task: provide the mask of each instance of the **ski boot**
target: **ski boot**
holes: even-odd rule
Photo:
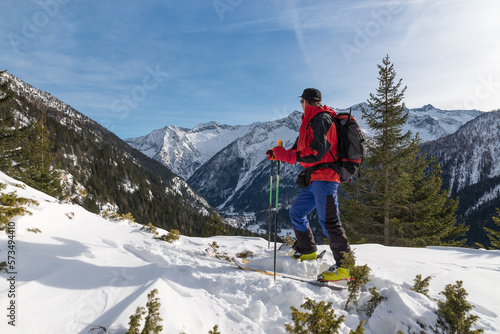
[[[316,260],[318,256],[316,251],[312,253],[307,254],[303,254],[297,251],[295,251],[295,253],[291,256],[296,260],[301,260],[299,261],[310,260]]]
[[[337,265],[332,265],[329,269],[318,275],[317,280],[321,282],[333,282],[348,281],[352,280],[349,270],[345,268],[339,267],[335,266]]]

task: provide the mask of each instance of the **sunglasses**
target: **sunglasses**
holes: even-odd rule
[[[306,101],[303,99],[301,99],[300,102],[302,104]]]

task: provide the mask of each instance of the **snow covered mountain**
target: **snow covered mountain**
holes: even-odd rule
[[[358,265],[366,264],[371,268],[370,281],[361,292],[358,304],[348,311],[344,309],[348,294],[346,290],[339,292],[280,277],[275,282],[272,276],[237,269],[232,263],[208,255],[206,250],[213,241],[220,247],[218,251],[233,256],[238,253],[252,251],[255,255],[247,266],[273,271],[273,250],[269,250],[265,239],[245,237],[220,237],[200,238],[182,236],[172,244],[155,238],[138,224],[127,221],[108,220],[84,210],[80,205],[64,203],[31,188],[0,172],[0,182],[6,185],[5,193],[15,192],[19,196],[35,200],[40,204],[26,207],[33,214],[13,218],[10,225],[14,234],[0,233],[0,262],[11,261],[6,271],[0,270],[0,305],[4,312],[0,325],[0,334],[32,333],[93,334],[99,333],[120,334],[127,332],[130,317],[139,306],[145,307],[149,291],[157,288],[160,303],[159,314],[162,319],[163,333],[205,334],[217,324],[221,334],[238,333],[266,334],[285,333],[285,324],[293,324],[291,306],[301,309],[306,297],[319,302],[332,303],[336,317],[345,316],[339,332],[345,334],[355,330],[361,320],[365,320],[365,334],[410,333],[431,332],[437,321],[435,299],[445,300],[440,293],[447,286],[461,279],[468,294],[467,301],[475,307],[470,313],[479,317],[473,329],[480,328],[487,334],[500,333],[500,291],[497,287],[500,277],[498,266],[499,251],[444,247],[411,248],[389,247],[372,244],[354,246]],[[327,246],[321,245],[319,249],[328,251],[323,260],[299,263],[278,251],[277,271],[312,279],[334,260]],[[413,286],[416,275],[431,276],[428,297],[408,289]],[[385,298],[369,317],[364,310],[371,295],[368,289],[373,287]],[[159,235],[168,234],[164,229],[158,229]]]
[[[152,158],[161,162],[177,174],[187,179],[200,167],[219,151],[242,135],[258,125],[254,124],[247,126],[237,126],[221,125],[215,122],[209,122],[211,123],[201,124],[190,130],[173,126],[167,126],[162,129],[156,130],[145,136],[133,139],[126,139],[127,143]]]
[[[480,226],[492,226],[491,218],[500,206],[500,144],[497,137],[500,132],[500,110],[486,113],[467,123],[456,132],[443,138],[423,144],[423,151],[432,156],[442,165],[444,186],[450,189],[452,197],[460,197],[460,202],[458,212],[459,217],[475,227],[468,233],[477,233],[481,237],[473,236],[476,241],[483,242],[487,240]]]
[[[252,135],[253,142],[244,141],[252,144],[265,143],[264,153],[268,146],[273,147],[276,139],[283,139],[289,142],[295,140],[300,123],[300,112],[296,111],[281,120],[258,123],[245,126],[222,125],[215,122],[201,124],[192,129],[179,128],[175,125],[156,130],[145,136],[137,138],[125,139],[128,144],[164,164],[177,174],[188,179],[204,164],[227,146],[251,133],[259,133],[259,137]],[[440,110],[429,104],[421,108],[408,109],[409,117],[406,130],[410,130],[414,133],[418,132],[423,141],[434,140],[455,132],[460,126],[484,113],[477,110]],[[355,104],[352,108],[353,114],[359,122],[362,129],[370,136],[362,119],[360,106]],[[277,129],[283,127],[292,130],[282,136]],[[334,109],[338,112],[348,112],[350,108],[345,109]],[[367,103],[362,103],[363,108],[368,108]],[[255,130],[262,127],[263,131]]]

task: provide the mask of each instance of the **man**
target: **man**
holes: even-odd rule
[[[337,149],[337,139],[336,132],[327,136],[328,131],[333,126],[332,131],[336,131],[335,125],[332,124],[335,113],[330,107],[321,105],[322,99],[320,90],[308,87],[299,98],[304,112],[298,138],[292,148],[288,150],[279,146],[268,152],[269,158],[273,157],[277,160],[293,164],[298,162],[304,167],[313,171],[310,177],[310,181],[305,188],[301,189],[289,212],[293,225],[296,238],[296,242],[293,247],[295,251],[294,258],[298,260],[313,260],[317,258],[317,249],[307,216],[311,212],[316,208],[320,224],[324,233],[328,238],[335,262],[329,269],[318,276],[318,280],[325,281],[338,281],[350,279],[348,268],[342,268],[343,252],[350,252],[350,246],[339,218],[337,190],[340,183],[339,175],[332,168],[314,168],[321,164],[333,162]]]

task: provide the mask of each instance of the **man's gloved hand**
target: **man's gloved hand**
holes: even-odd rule
[[[266,153],[268,157],[268,160],[275,160],[274,154],[273,153],[273,149],[271,149],[266,152]]]
[[[291,149],[287,150],[281,146],[277,146],[273,148],[273,154],[275,159],[281,161],[286,162],[291,164],[295,164],[297,156],[295,151]]]

